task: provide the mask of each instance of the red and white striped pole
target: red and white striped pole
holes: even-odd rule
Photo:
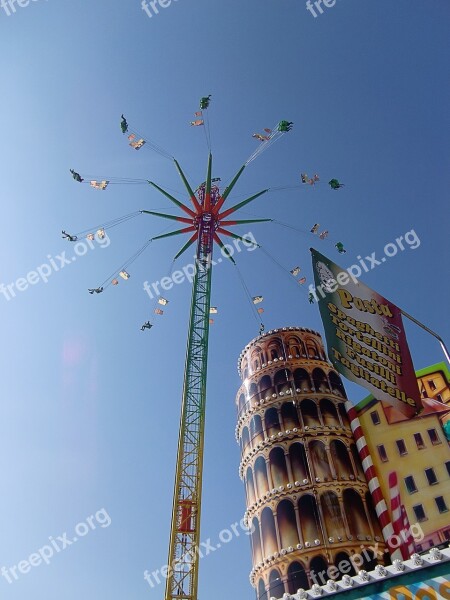
[[[400,491],[396,471],[392,471],[389,475],[388,479],[389,485],[392,521],[394,530],[399,539],[399,548],[404,559],[408,559],[414,551],[414,543],[411,536],[409,523],[405,509],[401,502]]]
[[[415,551],[415,541],[411,533],[411,529],[408,517],[404,506],[403,504],[401,508],[402,512],[403,530],[406,537],[405,542],[407,554],[408,559]]]
[[[389,543],[395,533],[390,519],[389,514],[375,470],[360,422],[356,411],[353,405],[348,401],[344,404],[349,418],[351,427],[362,464],[364,472],[374,504],[375,510],[381,526],[384,539],[390,550],[391,559],[402,559],[402,552],[397,548],[391,548]]]

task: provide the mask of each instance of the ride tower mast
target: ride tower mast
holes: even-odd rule
[[[208,347],[213,247],[215,241],[223,254],[235,263],[219,236],[221,234],[238,239],[247,244],[254,243],[222,228],[228,226],[249,223],[271,221],[267,219],[223,220],[229,215],[268,191],[264,190],[220,213],[221,208],[247,165],[242,166],[222,195],[217,185],[211,185],[212,155],[209,154],[206,181],[198,187],[196,196],[176,160],[175,165],[190,197],[194,210],[181,203],[153,182],[148,182],[188,214],[188,218],[146,211],[141,212],[187,223],[188,227],[152,238],[157,239],[183,233],[194,232],[191,237],[176,255],[175,260],[193,243],[197,241],[195,273],[192,288],[191,307],[187,342],[181,412],[168,560],[169,569],[166,581],[165,600],[197,600],[199,563],[201,499],[203,462]]]

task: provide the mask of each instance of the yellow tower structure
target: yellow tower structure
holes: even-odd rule
[[[240,475],[245,484],[247,504],[245,519],[251,531],[253,567],[250,574],[251,585],[256,588],[258,600],[283,597],[284,593],[295,594],[299,588],[308,589],[314,584],[323,584],[328,580],[342,577],[336,565],[351,562],[355,555],[363,556],[364,563],[359,567],[369,570],[382,561],[386,549],[345,409],[346,395],[340,377],[326,358],[320,334],[310,329],[294,327],[285,327],[267,332],[252,340],[240,354],[238,369],[242,382],[236,397],[238,416],[236,436],[241,448]],[[360,561],[344,572],[354,575],[354,568]],[[377,548],[376,552],[366,550],[371,546]]]

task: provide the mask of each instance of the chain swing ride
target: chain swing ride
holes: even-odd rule
[[[180,229],[155,236],[149,240],[117,270],[96,288],[89,289],[90,294],[101,294],[109,285],[118,286],[119,276],[126,281],[130,276],[127,269],[146,249],[155,240],[186,233],[191,235],[172,260],[178,259],[192,244],[196,243],[195,270],[192,289],[178,445],[168,562],[170,566],[166,582],[165,600],[197,600],[199,561],[201,501],[209,327],[212,322],[210,315],[217,313],[217,308],[210,305],[213,248],[215,243],[236,268],[236,263],[222,240],[223,236],[242,241],[247,245],[261,246],[230,231],[230,227],[249,223],[272,222],[296,230],[296,228],[272,219],[229,219],[231,215],[269,191],[298,188],[305,184],[314,185],[319,182],[318,174],[310,178],[305,174],[301,174],[302,185],[265,189],[224,210],[224,205],[246,167],[262,153],[292,128],[293,122],[282,120],[272,129],[264,129],[264,134],[252,134],[261,143],[238,171],[227,187],[221,192],[218,184],[220,178],[212,178],[212,157],[209,124],[207,111],[211,96],[200,99],[200,110],[194,113],[195,120],[189,123],[194,127],[203,127],[208,148],[206,180],[193,190],[177,160],[161,147],[130,126],[122,114],[120,127],[131,148],[138,150],[144,147],[152,150],[173,162],[190,200],[190,205],[184,204],[153,181],[110,177],[84,177],[70,168],[73,179],[80,183],[89,183],[90,187],[102,191],[115,184],[150,184],[183,212],[184,217],[147,210],[136,211],[73,235],[63,230],[62,237],[72,243],[82,237],[103,239],[108,230],[143,214],[179,222],[186,225]],[[251,296],[238,270],[241,282],[261,324],[260,333],[265,330],[261,318],[262,309],[254,306],[264,301],[262,296]],[[263,249],[265,253],[297,283],[304,284],[307,278],[296,279],[301,269],[297,267],[288,271]],[[336,178],[328,183],[333,190],[342,186]],[[338,252],[345,252],[342,242],[335,244]],[[141,330],[150,329],[153,325],[148,321],[142,325]],[[309,233],[318,234],[319,224],[315,224]],[[161,297],[155,301],[162,306],[169,301]],[[324,240],[329,232],[325,230],[317,236]],[[163,315],[163,309],[155,308],[155,314]]]

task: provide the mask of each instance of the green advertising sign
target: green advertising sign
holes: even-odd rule
[[[410,417],[422,411],[422,406],[414,369],[407,343],[400,309],[391,302],[359,281],[355,277],[315,250],[311,248],[315,285],[315,289],[312,294],[318,302],[326,337],[329,357],[337,371],[350,380],[366,387],[376,398],[387,402],[403,413]]]

